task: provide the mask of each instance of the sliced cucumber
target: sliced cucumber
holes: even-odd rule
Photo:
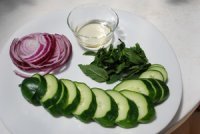
[[[151,67],[160,67],[164,68],[164,66],[160,64],[151,64],[150,68]]]
[[[129,128],[133,127],[137,124],[138,114],[138,110],[136,104],[129,100],[120,93],[116,91],[112,90],[107,90],[106,92],[113,98],[116,103],[118,107],[118,115],[115,121],[117,125],[118,124],[121,127],[125,128]]]
[[[35,74],[31,77],[33,78],[37,78],[38,79],[40,83],[39,82],[38,88],[35,95],[34,94],[34,99],[38,101],[39,104],[41,99],[43,96],[44,96],[47,90],[47,84],[45,79],[42,75],[38,74]]]
[[[168,78],[168,74],[165,68],[163,68],[165,67],[159,64],[152,64],[149,68],[148,70],[154,70],[158,71],[162,74],[163,78],[163,81],[166,82],[167,82]]]
[[[155,98],[153,100],[154,104],[159,104],[160,103],[160,99],[162,96],[162,89],[161,88],[156,81],[158,80],[155,79],[145,79],[146,81],[150,83],[152,88],[154,89],[155,95],[153,98]]]
[[[80,102],[77,107],[75,111],[73,113],[75,116],[77,118],[84,122],[89,122],[91,121],[94,114],[96,110],[97,104],[96,105],[96,100],[94,94],[91,90],[86,84],[78,82],[75,82],[75,84],[80,93]]]
[[[60,97],[56,103],[56,104],[53,105],[47,108],[49,109],[47,109],[53,116],[57,117],[62,115],[65,104],[66,100],[67,102],[68,96],[67,91],[65,86],[64,85],[60,80],[59,83],[61,83],[61,87],[62,93],[61,91]]]
[[[150,90],[150,95],[148,95],[153,102],[154,103],[156,103],[157,99],[156,97],[157,91],[154,87],[152,83],[147,79],[141,79],[145,84],[148,88],[149,92]]]
[[[150,96],[154,94],[152,90],[149,90],[149,87],[146,87],[149,85],[146,85],[143,81],[139,79],[134,79],[136,80],[127,80],[123,81],[117,85],[115,86],[113,90],[117,91],[128,90],[133,91],[144,94],[148,96]]]
[[[37,78],[38,78],[38,79],[40,82],[39,87],[37,93],[38,91],[38,94],[40,97],[41,98],[44,96],[47,90],[47,84],[45,79],[42,75],[38,74],[35,74],[31,77]]]
[[[144,72],[138,77],[141,78],[150,78],[157,79],[163,81],[164,81],[164,79],[161,73],[162,72],[160,72],[156,70],[148,70]]]
[[[138,121],[138,122],[145,123],[152,121],[155,117],[155,111],[154,106],[151,100],[148,96],[143,95],[143,94],[132,91],[124,90],[119,93],[121,93],[126,97],[132,101],[136,103],[139,112]]]
[[[39,79],[31,77],[29,78],[24,79],[20,85],[22,94],[25,99],[30,103],[36,106],[37,106],[41,105],[39,99],[38,93],[37,93],[40,83]]]
[[[49,108],[51,106],[55,105],[60,98],[62,91],[61,84],[55,76],[50,74],[48,74],[44,76],[45,79],[47,83],[47,90],[45,94],[41,99],[42,100],[40,100],[42,104],[44,107],[45,108]]]
[[[162,81],[158,80],[156,80],[156,81],[160,87],[160,88],[162,92],[162,94],[160,98],[159,103],[161,103],[165,101],[169,96],[169,89],[167,85]]]
[[[70,80],[65,79],[61,79],[61,81],[65,86],[68,93],[68,97],[67,101],[66,101],[64,106],[63,113],[66,116],[68,116],[72,114],[72,113],[77,107],[80,101],[80,93],[78,89],[76,87],[74,83]]]
[[[113,99],[103,90],[98,88],[92,88],[92,90],[96,98],[97,106],[93,119],[101,125],[105,127],[110,127],[114,126],[116,118],[117,118],[118,114],[118,109],[117,105]]]

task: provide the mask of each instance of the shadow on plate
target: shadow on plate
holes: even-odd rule
[[[0,16],[3,16],[3,14],[14,11],[15,9],[22,5],[34,5],[34,1],[32,0],[0,0]]]
[[[169,4],[175,5],[186,4],[190,2],[192,0],[166,0],[166,2],[171,3]]]

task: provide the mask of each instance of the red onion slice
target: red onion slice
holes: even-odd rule
[[[10,47],[10,56],[14,64],[21,70],[27,73],[39,73],[39,72],[44,74],[52,72],[52,71],[60,69],[62,66],[66,64],[70,57],[72,52],[72,46],[70,42],[66,36],[57,34],[39,33],[33,33],[23,37],[20,39],[14,39]],[[16,70],[15,73],[20,76],[23,77],[28,77],[29,75],[20,72]]]

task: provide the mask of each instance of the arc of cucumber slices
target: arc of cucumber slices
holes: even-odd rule
[[[142,74],[139,79],[125,80],[116,85],[112,90],[105,90],[98,88],[91,88],[84,83],[72,81],[67,79],[57,79],[53,74],[48,74],[43,76],[36,74],[29,78],[24,79],[20,85],[22,94],[26,100],[30,103],[34,105],[41,105],[51,114],[56,117],[63,116],[74,116],[83,122],[89,123],[87,122],[95,121],[104,127],[114,127],[117,125],[124,128],[131,128],[136,126],[140,123],[148,123],[155,119],[156,113],[155,106],[163,102],[168,98],[169,94],[169,89],[166,83],[168,78],[167,73],[163,66],[157,64],[153,64],[147,71]],[[152,72],[156,71],[160,73]]]

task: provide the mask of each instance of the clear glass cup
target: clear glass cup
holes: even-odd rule
[[[92,4],[88,4],[86,5],[79,5],[81,6],[75,8],[70,12],[68,16],[67,21],[69,27],[77,38],[79,44],[83,47],[90,50],[97,50],[100,48],[109,46],[112,42],[114,37],[114,32],[118,25],[119,21],[119,19],[117,13],[112,9],[104,5]]]

